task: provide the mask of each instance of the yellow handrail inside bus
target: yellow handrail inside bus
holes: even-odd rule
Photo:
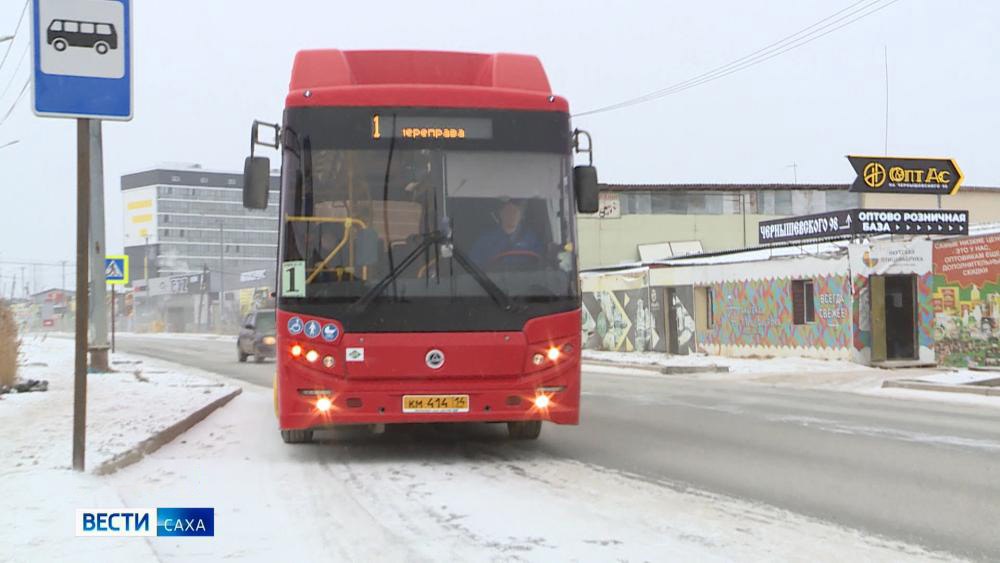
[[[344,232],[341,241],[337,245],[309,274],[305,283],[312,283],[315,279],[326,267],[348,242],[350,233],[352,227],[358,226],[363,229],[367,229],[367,224],[363,221],[359,219],[351,217],[328,217],[306,216],[294,216],[286,215],[286,222],[325,223],[340,223],[344,224]],[[349,268],[353,271],[353,263]]]

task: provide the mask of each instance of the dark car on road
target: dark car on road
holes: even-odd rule
[[[275,354],[276,332],[275,328],[276,318],[274,309],[261,309],[246,315],[237,340],[239,362],[245,362],[249,356],[253,356],[256,362],[263,362],[265,358],[273,358]]]

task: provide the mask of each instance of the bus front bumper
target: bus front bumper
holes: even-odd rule
[[[327,378],[305,378],[298,374],[293,378],[278,378],[278,411],[279,425],[282,430],[320,429],[341,425],[462,422],[497,422],[539,420],[572,425],[579,424],[580,389],[579,362],[575,361],[537,375],[525,376],[512,383],[484,382],[471,380],[423,382],[371,382],[364,384],[353,382],[348,391]],[[404,397],[467,397],[464,405],[446,405],[452,412],[408,411],[404,408]]]

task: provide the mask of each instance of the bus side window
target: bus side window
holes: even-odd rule
[[[66,32],[75,33],[79,31],[79,24],[76,22],[70,22],[68,21],[64,24]]]
[[[62,31],[63,29],[63,22],[60,20],[55,20],[49,25],[49,30],[54,31]]]
[[[97,33],[101,35],[111,35],[112,33],[110,25],[106,24],[98,24],[96,28]]]
[[[87,34],[95,34],[95,27],[93,23],[80,23],[80,32]]]

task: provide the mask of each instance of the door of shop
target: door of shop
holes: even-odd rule
[[[874,275],[870,278],[872,346],[871,359],[872,363],[897,360],[914,360],[918,358],[916,286],[916,275]]]

